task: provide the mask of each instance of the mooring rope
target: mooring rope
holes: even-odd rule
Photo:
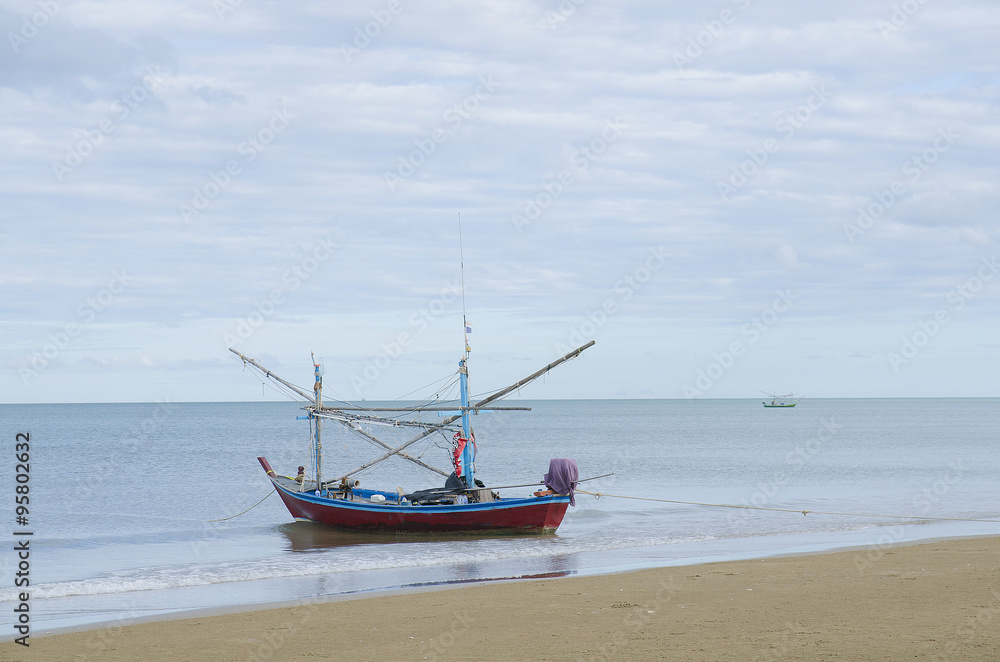
[[[273,487],[272,490],[263,498],[252,506],[241,512],[235,515],[228,517],[219,519],[205,520],[208,522],[219,522],[229,520],[244,514],[248,512],[254,508],[262,503],[277,490]]]
[[[771,507],[686,501],[657,498],[610,494],[576,489],[575,493],[591,495],[598,499],[605,497],[617,498],[708,507],[756,510],[778,512],[800,513],[804,516],[810,514],[844,516],[863,517],[886,519],[900,519],[1000,523],[1000,520],[992,519],[961,518],[926,516],[890,515],[883,514],[823,511],[804,509],[777,508]],[[207,520],[209,522],[219,522],[235,518],[248,512],[262,503],[277,490],[273,489],[266,496],[252,506],[237,514],[226,518]]]
[[[834,515],[891,519],[903,519],[926,520],[977,522],[1000,523],[1000,520],[922,516],[890,515],[885,515],[866,513],[856,513],[777,508],[758,506],[708,503],[619,495],[587,491],[578,489],[574,492],[595,496],[595,498],[608,497],[658,502],[700,506],[726,508],[759,510],[781,512],[795,512],[804,515],[813,514]]]

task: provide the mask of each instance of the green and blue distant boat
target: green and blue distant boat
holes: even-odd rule
[[[772,400],[762,402],[763,406],[769,408],[788,408],[795,407],[801,398],[797,399],[791,394],[784,395],[768,394]]]

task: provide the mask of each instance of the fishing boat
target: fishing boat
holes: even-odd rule
[[[457,377],[460,397],[457,402],[430,401],[408,406],[380,407],[337,401],[328,404],[323,401],[323,366],[313,358],[314,389],[311,393],[275,375],[255,359],[229,348],[247,365],[286,392],[300,398],[312,431],[309,476],[303,464],[295,475],[279,475],[264,456],[257,459],[294,519],[321,523],[341,529],[368,532],[417,534],[452,533],[553,533],[560,525],[569,505],[575,505],[574,491],[579,480],[577,462],[568,458],[552,458],[543,480],[520,485],[488,486],[476,476],[476,442],[469,415],[500,410],[529,410],[525,407],[501,407],[493,404],[591,347],[595,341],[588,342],[518,382],[473,403],[470,399],[468,382],[469,328],[466,324],[465,352],[458,364]],[[382,454],[357,468],[325,476],[322,433],[326,421],[337,421],[345,430],[385,450]],[[362,488],[356,475],[392,457],[400,457],[444,477],[444,485],[407,493],[401,487],[385,490]],[[451,445],[446,449],[453,471],[439,469],[406,452],[413,445],[441,434]],[[378,438],[372,431],[372,425],[418,430],[413,437],[396,446]],[[501,496],[500,489],[536,487],[529,496]],[[442,421],[427,420],[428,415],[445,416]]]
[[[799,400],[794,398],[793,394],[782,395],[768,394],[771,398],[770,402],[764,401],[762,403],[764,407],[773,408],[786,408],[795,407]]]

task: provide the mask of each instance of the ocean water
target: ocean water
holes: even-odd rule
[[[943,537],[999,534],[1000,523],[958,520],[1000,520],[1000,399],[806,399],[793,409],[765,409],[758,400],[507,401],[533,410],[484,414],[473,418],[479,449],[477,473],[489,486],[539,482],[552,457],[574,457],[584,478],[613,472],[613,476],[583,483],[580,488],[613,496],[578,495],[557,534],[544,536],[459,536],[428,538],[343,533],[318,524],[294,522],[268,483],[255,457],[265,455],[279,473],[292,474],[308,457],[309,426],[295,403],[0,405],[0,430],[8,458],[1,483],[10,505],[15,493],[15,434],[30,432],[30,508],[27,526],[16,525],[13,505],[8,507],[9,532],[31,530],[30,589],[33,636],[65,628],[174,616],[201,609],[223,609],[478,581],[585,574],[856,547],[859,573],[889,544]],[[364,486],[411,490],[442,485],[442,478],[395,458],[359,476]],[[358,466],[380,451],[332,425],[324,435],[327,476]],[[0,637],[13,639],[12,608],[18,559],[9,546],[0,556]],[[439,436],[409,450],[434,465],[448,467],[447,452]],[[725,508],[693,503],[741,505],[794,511]],[[505,495],[527,495],[532,488],[514,488]],[[397,431],[375,427],[380,437]]]

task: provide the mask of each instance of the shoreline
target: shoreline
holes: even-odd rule
[[[32,632],[29,649],[9,640],[0,642],[0,657],[21,661],[79,659],[292,660],[350,654],[354,659],[555,660],[665,659],[710,660],[737,655],[751,659],[1000,659],[1000,535],[930,540],[762,558],[542,579],[503,579],[390,590],[373,594],[206,610],[130,620],[127,625],[77,628],[45,635]],[[524,648],[511,656],[511,642]]]
[[[341,593],[328,594],[318,598],[308,597],[277,599],[268,601],[190,608],[143,616],[110,618],[76,625],[49,627],[40,635],[33,634],[32,638],[101,630],[121,626],[125,620],[129,626],[156,622],[229,615],[298,606],[304,604],[349,601],[408,594],[458,589],[463,587],[540,580],[622,575],[650,570],[679,568],[780,558],[791,558],[889,547],[903,547],[929,543],[993,537],[1000,534],[977,534],[973,535],[944,535],[900,541],[885,545],[877,543],[853,544],[811,550],[758,552],[745,556],[713,555],[706,557],[687,557],[660,565],[635,565],[631,563],[618,566],[606,566],[549,573],[488,577],[473,579],[452,579],[359,589]],[[0,644],[14,639],[17,635],[1,634]]]
[[[394,587],[366,589],[350,592],[323,596],[319,598],[298,598],[246,604],[196,608],[180,611],[171,611],[166,613],[125,619],[121,618],[78,625],[48,628],[43,635],[32,632],[30,640],[123,627],[122,621],[127,619],[127,625],[142,625],[159,622],[236,615],[244,613],[292,608],[304,605],[344,602],[462,589],[472,586],[485,586],[495,584],[570,578],[625,574],[642,570],[623,570],[604,573],[586,573],[582,574],[572,571],[560,576],[547,577],[532,575],[462,580],[452,580]],[[5,634],[0,637],[0,651],[4,644],[20,635]]]

